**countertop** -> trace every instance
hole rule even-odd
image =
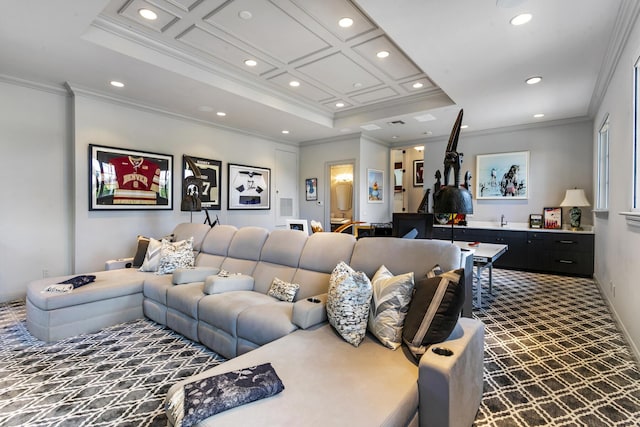
[[[454,225],[454,228],[471,228],[495,230],[516,231],[530,231],[556,233],[568,233],[566,232],[581,234],[594,234],[593,227],[590,225],[582,225],[583,230],[576,231],[572,230],[568,224],[564,224],[562,229],[534,229],[530,228],[528,223],[509,222],[504,226],[500,226],[500,222],[482,221],[468,221],[466,226]],[[436,223],[434,227],[442,227],[451,228],[450,224],[441,225]]]

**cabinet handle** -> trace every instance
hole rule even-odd
[[[569,240],[560,240],[559,243],[564,244],[573,244],[577,242],[570,240]]]
[[[559,263],[568,264],[574,264],[574,261],[568,260],[563,260],[562,259],[558,260]]]

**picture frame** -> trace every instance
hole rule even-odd
[[[287,228],[293,230],[297,230],[305,232],[306,234],[310,234],[309,233],[308,221],[305,219],[288,219],[286,220]]]
[[[543,227],[546,229],[562,229],[562,207],[545,207],[543,210]]]
[[[375,169],[367,169],[367,199],[368,203],[384,203],[384,171]]]
[[[424,160],[413,160],[413,187],[419,187],[424,185]]]
[[[222,162],[218,160],[207,159],[200,157],[183,155],[182,166],[182,193],[183,197],[189,193],[188,185],[185,179],[193,175],[193,171],[189,167],[185,157],[190,158],[200,170],[200,177],[202,184],[199,195],[202,209],[209,210],[221,210],[221,197],[222,179],[221,174]]]
[[[89,211],[114,210],[173,210],[173,155],[89,144],[88,148],[89,166],[89,191]]]
[[[305,197],[306,201],[314,201],[318,200],[318,193],[317,178],[309,178],[305,179]]]
[[[488,199],[517,200],[529,199],[529,151],[522,151],[520,152],[514,152],[480,155],[476,155],[476,182],[475,195],[477,200]]]
[[[271,169],[268,168],[228,163],[228,210],[270,210],[270,179]]]
[[[543,215],[539,214],[530,214],[529,217],[529,228],[536,229],[541,229],[543,225]]]

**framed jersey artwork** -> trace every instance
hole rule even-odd
[[[221,161],[201,158],[194,156],[187,156],[193,161],[200,172],[200,176],[195,178],[200,178],[201,186],[196,191],[200,192],[199,197],[201,201],[201,208],[211,210],[221,210],[220,200],[221,178]],[[183,155],[183,164],[182,195],[184,196],[193,192],[193,188],[189,188],[186,178],[194,175]]]
[[[236,164],[228,164],[228,210],[249,210],[270,209],[270,169]]]
[[[90,144],[89,149],[89,210],[173,210],[173,202],[172,173],[173,167],[173,156],[127,149],[108,147]]]

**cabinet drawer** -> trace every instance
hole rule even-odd
[[[583,252],[551,251],[549,262],[549,266],[552,272],[583,275],[593,275],[593,259],[591,254]]]
[[[554,251],[577,252],[593,252],[593,237],[585,235],[559,235],[553,237],[551,240],[551,250]]]

